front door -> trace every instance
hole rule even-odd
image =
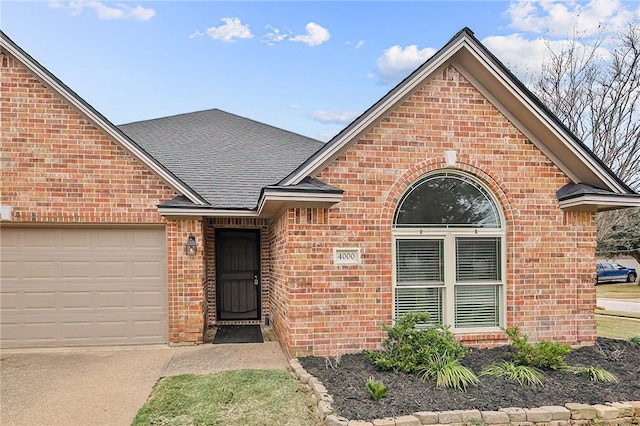
[[[259,230],[237,230],[217,229],[216,234],[216,253],[217,311],[219,320],[256,320],[260,318],[260,245]]]

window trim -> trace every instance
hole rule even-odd
[[[483,182],[469,174],[448,170],[446,171],[437,171],[423,176],[409,186],[408,191],[416,185],[420,180],[430,178],[438,174],[448,175],[455,174],[463,175],[467,179],[474,180],[475,184],[482,187],[493,203],[500,220],[500,227],[494,228],[480,227],[430,227],[424,226],[408,227],[404,225],[400,227],[396,227],[397,210],[394,214],[392,229],[392,302],[393,318],[395,322],[396,288],[407,288],[397,284],[397,241],[408,239],[434,239],[443,240],[444,276],[442,316],[443,324],[449,326],[452,332],[459,334],[464,334],[496,332],[507,326],[506,321],[506,288],[507,276],[506,223],[502,207],[494,193]],[[500,285],[499,312],[499,326],[491,327],[455,328],[455,285],[475,285],[474,282],[466,282],[456,283],[456,237],[500,237],[500,280],[482,282],[477,285]],[[404,200],[407,194],[403,194],[400,200]],[[431,286],[412,286],[421,288]]]

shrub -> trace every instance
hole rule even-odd
[[[378,401],[383,398],[386,394],[388,389],[387,388],[382,381],[374,380],[373,377],[369,377],[368,381],[366,383],[366,387],[371,397],[374,401]]]
[[[431,380],[435,381],[437,387],[453,388],[460,390],[466,390],[467,386],[472,384],[476,385],[479,381],[476,375],[471,371],[465,367],[456,359],[450,359],[446,354],[436,354],[431,356],[427,364],[418,368],[416,372],[418,376],[423,380]]]
[[[496,377],[503,377],[509,380],[517,383],[521,386],[529,385],[530,386],[541,386],[544,378],[544,373],[535,367],[521,365],[517,365],[511,362],[504,361],[492,364],[485,368],[481,373],[481,375]]]
[[[511,347],[514,349],[513,360],[517,364],[545,369],[558,369],[566,367],[566,363],[564,359],[571,351],[571,347],[563,343],[543,340],[533,345],[529,343],[526,336],[521,336],[518,327],[512,327],[514,328],[505,330],[511,342]]]
[[[632,345],[636,346],[640,346],[640,336],[633,336],[628,339],[628,340]]]
[[[388,336],[383,342],[381,351],[365,351],[366,357],[378,368],[409,373],[415,373],[418,368],[428,365],[432,356],[438,354],[450,360],[458,360],[463,358],[469,350],[454,339],[453,334],[448,328],[440,325],[435,326],[427,324],[430,318],[428,313],[408,313],[397,320],[392,327],[383,326]],[[420,324],[420,328],[415,327]]]

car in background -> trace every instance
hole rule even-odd
[[[611,262],[598,262],[596,266],[597,276],[596,284],[606,282],[621,281],[625,281],[630,283],[635,282],[638,276],[635,268],[628,268],[619,264]]]

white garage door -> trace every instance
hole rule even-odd
[[[3,227],[0,231],[0,292],[0,345],[4,348],[142,344],[163,343],[167,342],[166,261],[166,241],[164,228],[19,228]]]

